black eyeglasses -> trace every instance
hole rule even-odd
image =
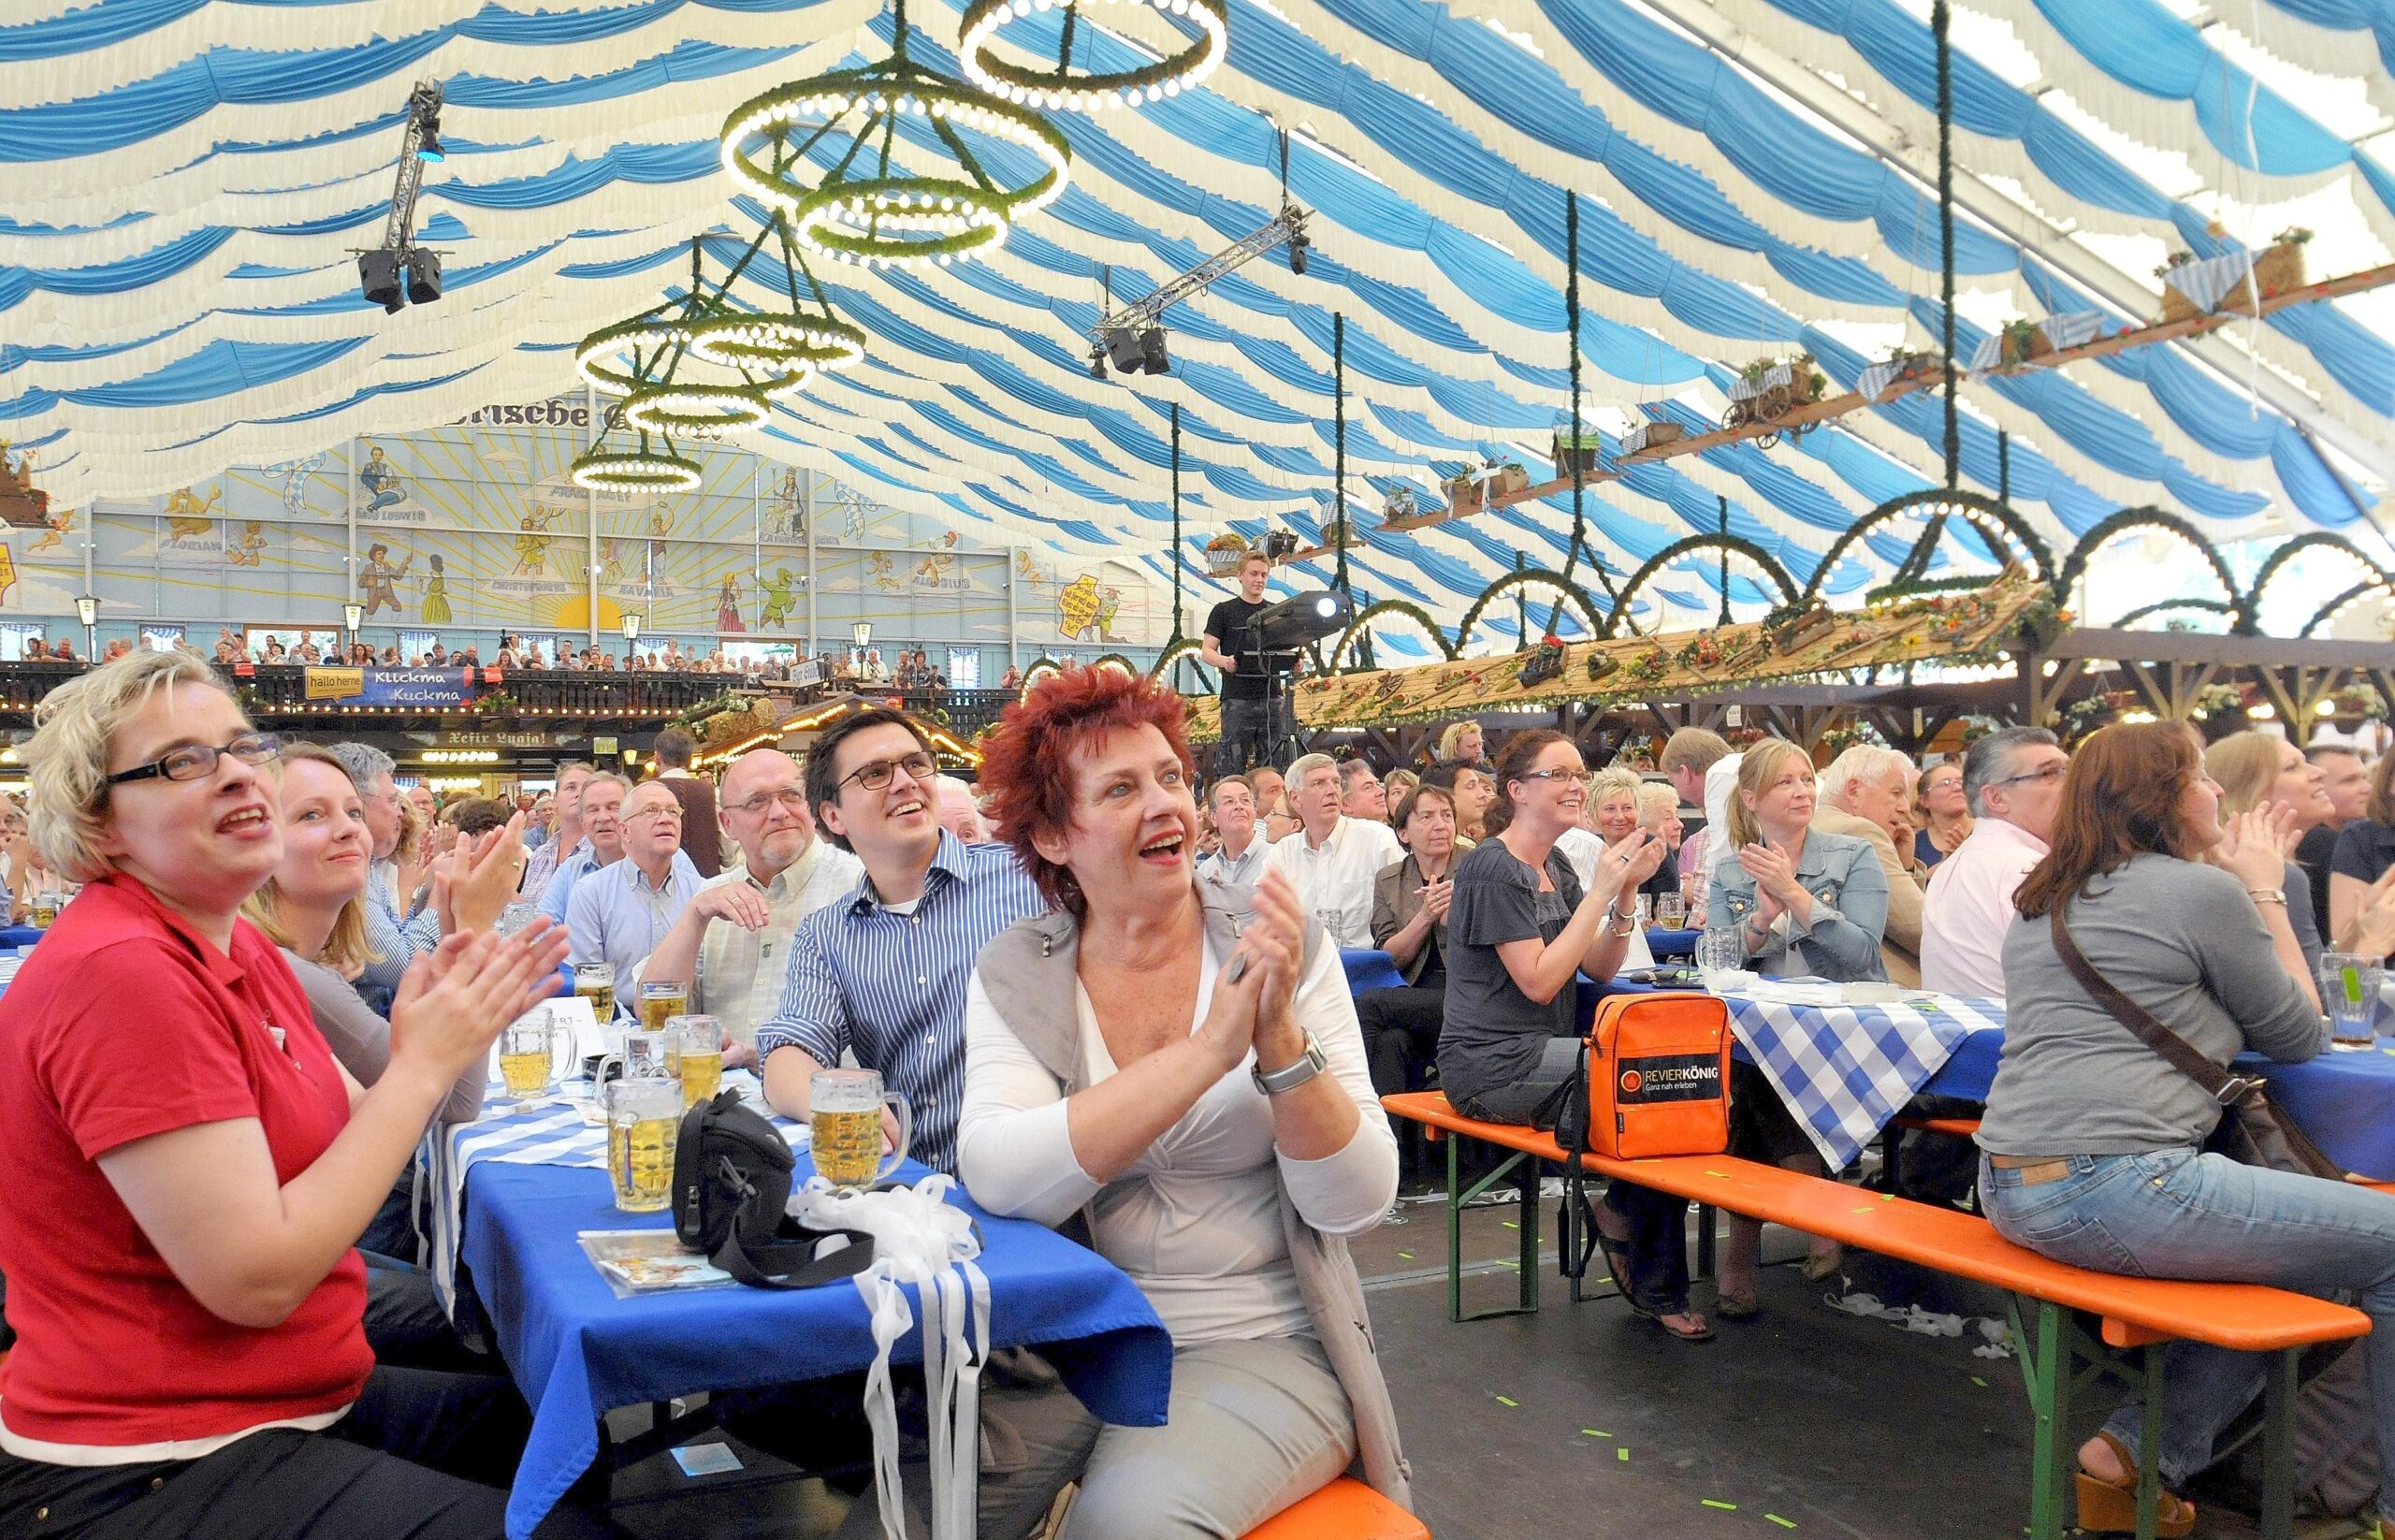
[[[2039,770],[1996,780],[1991,784],[2004,786],[2058,778],[2067,772],[2068,763],[2060,764],[2051,764]]]
[[[937,773],[935,757],[928,752],[919,750],[893,761],[875,761],[860,766],[841,780],[840,785],[844,786],[852,781],[867,792],[880,791],[888,786],[895,770],[903,768],[917,782],[929,783]]]
[[[107,776],[105,784],[113,785],[149,778],[183,782],[206,777],[215,769],[220,756],[229,756],[246,765],[256,766],[279,758],[283,750],[282,739],[273,734],[253,733],[239,736],[220,748],[201,745],[185,746],[171,750],[153,763]]]

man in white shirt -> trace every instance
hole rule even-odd
[[[2012,896],[2028,871],[2045,855],[2069,759],[2051,732],[2038,727],[2013,727],[1992,732],[1973,744],[1964,761],[1964,789],[1977,821],[1970,835],[1932,873],[1925,898],[1921,959],[1922,983],[1930,990],[1968,996],[2002,998],[2006,991],[2000,951],[2015,914]]]
[[[1208,792],[1208,805],[1221,840],[1217,851],[1197,863],[1198,878],[1221,884],[1252,888],[1263,874],[1270,843],[1263,837],[1257,824],[1254,790],[1245,776],[1230,775],[1217,779]]]
[[[620,807],[623,858],[575,882],[568,904],[571,966],[603,963],[614,967],[619,980],[631,978],[641,961],[653,952],[702,885],[698,871],[681,849],[682,808],[670,790],[662,782],[649,781],[633,791]],[[637,1009],[637,1000],[618,991],[617,1001],[627,1013]],[[608,784],[602,778],[586,791],[586,797]]]
[[[1347,949],[1371,949],[1370,924],[1375,881],[1381,870],[1403,858],[1403,850],[1386,822],[1345,817],[1342,811],[1342,777],[1338,763],[1325,753],[1301,755],[1288,769],[1289,792],[1300,828],[1270,846],[1267,868],[1281,871],[1297,890],[1306,910],[1323,924],[1338,946]]]
[[[1707,891],[1713,869],[1725,848],[1727,811],[1743,758],[1719,734],[1706,728],[1688,727],[1676,731],[1666,742],[1659,763],[1661,768],[1685,804],[1703,807],[1708,836],[1704,845],[1699,891]]]
[[[726,1063],[753,1062],[756,1031],[778,1005],[792,934],[803,916],[854,892],[864,875],[861,861],[818,838],[799,768],[789,754],[771,748],[753,750],[733,761],[724,773],[718,792],[720,827],[739,855],[732,868],[705,882],[638,971],[638,982],[682,982],[689,988],[689,1010],[718,1016],[737,1047]]]

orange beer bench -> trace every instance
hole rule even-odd
[[[2276,1357],[2265,1390],[2263,1540],[2289,1540],[2293,1533],[2293,1420],[2299,1356],[2309,1345],[2367,1335],[2369,1318],[2350,1307],[2265,1286],[2149,1279],[2093,1271],[2049,1259],[2006,1242],[1984,1218],[1723,1155],[1619,1160],[1591,1154],[1580,1157],[1583,1170],[2006,1289],[2014,1342],[2036,1419],[2030,1533],[2034,1540],[2058,1540],[2065,1533],[2063,1493],[2073,1467],[2069,1427],[2073,1389],[2107,1371],[2142,1390],[2145,1448],[2158,1446],[2164,1344],[2181,1339]],[[1456,1112],[1440,1092],[1394,1094],[1381,1098],[1389,1113],[1425,1125],[1431,1136],[1459,1135],[1517,1152],[1480,1182],[1461,1191],[1455,1140],[1448,1140],[1449,1296],[1451,1319],[1460,1319],[1460,1215],[1463,1203],[1512,1175],[1520,1195],[1520,1303],[1490,1315],[1536,1311],[1540,1162],[1568,1159],[1549,1132],[1479,1121]],[[2140,1514],[2152,1515],[2156,1490],[2154,1461],[2141,1470]],[[2068,1312],[2094,1315],[2098,1329],[2092,1335]],[[2025,1320],[2024,1301],[2034,1306],[2034,1327]]]
[[[1430,1540],[1430,1532],[1418,1518],[1362,1482],[1343,1475],[1246,1533],[1241,1540]]]

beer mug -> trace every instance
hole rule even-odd
[[[30,918],[35,927],[46,929],[55,923],[65,901],[63,893],[56,891],[43,891],[36,893],[30,906]]]
[[[688,1004],[688,986],[678,982],[644,982],[639,989],[639,1004],[641,1026],[646,1031],[663,1031],[672,1019],[685,1013]]]
[[[899,1093],[885,1093],[878,1070],[835,1068],[818,1070],[810,1079],[811,1149],[816,1171],[835,1187],[865,1188],[895,1170],[905,1157],[911,1140],[911,1112],[906,1097]],[[886,1103],[894,1109],[899,1133],[886,1167],[880,1158],[880,1111]]]
[[[614,971],[611,966],[602,963],[589,963],[571,967],[574,995],[589,998],[597,1024],[603,1029],[614,1019],[616,1012],[616,997]]]
[[[1655,921],[1659,926],[1668,929],[1682,929],[1688,917],[1687,901],[1678,892],[1657,895],[1654,909]]]
[[[546,1006],[537,1006],[501,1030],[499,1065],[508,1096],[521,1099],[545,1096],[554,1079],[556,1045],[564,1034]]]
[[[602,1062],[599,1082],[603,1083],[610,1080],[679,1080],[670,1035],[662,1031],[629,1030],[607,1035],[612,1045],[619,1042]]]
[[[630,1213],[663,1211],[670,1204],[675,1147],[683,1112],[678,1085],[667,1078],[629,1076],[602,1085],[598,1094],[606,1117],[608,1166],[617,1209]]]
[[[1736,928],[1706,929],[1699,938],[1695,952],[1695,961],[1700,970],[1707,976],[1745,969],[1747,959],[1743,932]]]
[[[672,1054],[676,1062],[683,1091],[683,1105],[687,1110],[712,1098],[721,1087],[725,1034],[716,1016],[702,1014],[676,1014],[664,1024]]]

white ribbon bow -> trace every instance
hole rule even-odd
[[[922,1307],[924,1377],[929,1397],[932,1540],[972,1540],[976,1528],[979,1446],[979,1380],[989,1351],[990,1292],[986,1276],[975,1261],[981,1248],[969,1214],[945,1200],[955,1181],[936,1172],[913,1185],[868,1192],[836,1190],[816,1176],[790,1199],[789,1213],[815,1229],[863,1229],[875,1241],[875,1262],[852,1278],[870,1313],[877,1355],[867,1378],[864,1407],[874,1437],[877,1489],[885,1540],[907,1540],[895,1403],[891,1376],[891,1352],[915,1322],[903,1285],[916,1285]]]

